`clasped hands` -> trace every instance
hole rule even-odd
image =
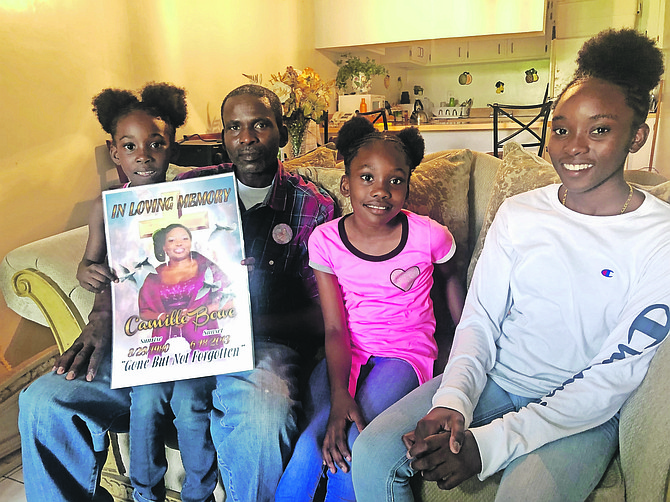
[[[439,488],[448,490],[454,488],[467,479],[481,472],[482,467],[478,445],[471,432],[464,430],[464,417],[460,412],[446,408],[435,408],[419,421],[415,430],[404,435],[402,439],[408,451],[407,456],[412,460],[411,467],[416,471],[421,472],[424,479],[431,481],[436,481]]]

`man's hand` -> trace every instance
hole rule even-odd
[[[351,454],[348,447],[347,436],[347,426],[350,422],[354,422],[360,433],[367,425],[356,402],[347,392],[346,396],[343,395],[342,399],[333,400],[326,433],[322,447],[322,455],[324,463],[332,473],[337,473],[336,465],[345,473],[349,471],[349,466],[347,462],[351,462]]]
[[[412,462],[412,468],[422,473],[423,478],[429,481],[436,481],[439,488],[446,490],[452,489],[471,477],[481,472],[482,467],[478,445],[472,434],[468,429],[465,433],[459,454],[454,454],[449,447],[450,432],[439,433],[425,438],[426,453]]]
[[[415,430],[403,436],[403,441],[408,450],[409,458],[418,457],[425,453],[426,444],[425,439],[430,436],[444,432],[450,432],[449,439],[449,447],[453,454],[458,454],[463,443],[464,431],[464,417],[460,412],[446,408],[435,408],[419,421]]]
[[[87,290],[95,293],[99,293],[103,291],[103,289],[113,281],[118,281],[116,276],[105,263],[94,263],[87,260],[82,260],[79,264],[76,275],[79,282],[82,287]]]
[[[58,374],[63,374],[67,372],[66,379],[71,380],[77,377],[82,371],[86,370],[86,381],[92,381],[95,377],[100,364],[111,348],[112,332],[111,293],[108,287],[103,292],[97,295],[95,301],[92,312],[89,316],[89,321],[71,347],[64,352],[57,360],[53,369]]]
[[[415,430],[404,435],[402,439],[408,450],[408,458],[414,458],[411,465],[414,470],[421,471],[424,479],[438,482],[438,486],[442,489],[451,489],[467,479],[481,471],[481,461],[478,447],[473,435],[468,431],[464,431],[464,417],[457,411],[445,408],[435,408],[418,423]]]

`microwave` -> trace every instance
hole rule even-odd
[[[362,99],[365,99],[368,112],[382,108],[385,106],[386,98],[384,95],[360,94],[353,95],[340,95],[338,99],[338,111],[345,113],[354,113],[360,109],[360,104]]]

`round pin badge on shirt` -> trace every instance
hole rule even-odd
[[[279,244],[288,244],[291,240],[293,236],[293,232],[290,226],[284,223],[280,223],[275,226],[272,232],[272,236],[275,241]]]

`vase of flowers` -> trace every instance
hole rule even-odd
[[[356,93],[368,93],[372,84],[372,77],[375,75],[382,75],[387,73],[385,67],[368,58],[363,62],[359,57],[345,54],[346,60],[339,60],[335,62],[339,67],[336,79],[337,88],[341,91],[345,90],[348,83],[351,83],[352,87]]]
[[[300,155],[305,136],[310,120],[319,123],[323,120],[323,113],[330,106],[330,91],[334,83],[324,81],[312,68],[308,67],[301,71],[295,69],[289,65],[284,72],[271,75],[269,87],[278,95],[282,103],[284,115],[283,119],[289,131],[293,155],[296,157]]]

